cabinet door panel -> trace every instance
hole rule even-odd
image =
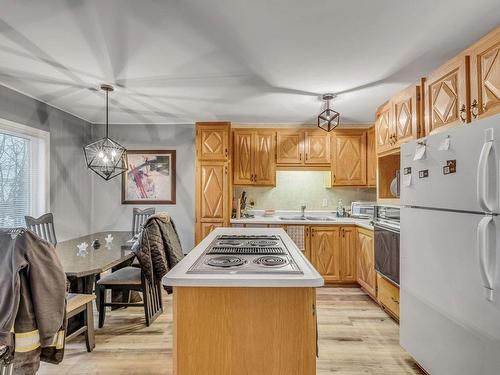
[[[500,112],[500,26],[496,30],[478,42],[473,48],[471,52],[471,112],[472,120],[493,115]]]
[[[367,186],[376,186],[376,166],[377,162],[376,159],[375,136],[375,130],[373,126],[371,129],[367,131]]]
[[[253,184],[254,164],[253,162],[254,158],[253,135],[253,131],[242,131],[238,130],[233,133],[233,183],[236,184],[248,185]]]
[[[305,131],[304,134],[305,156],[305,164],[329,164],[331,160],[330,143],[330,134],[323,131],[320,132],[316,131]]]
[[[383,109],[381,109],[377,116],[375,127],[376,129],[376,146],[377,154],[388,150],[392,148],[391,139],[393,132],[392,114],[391,105],[387,104]]]
[[[340,229],[337,227],[311,227],[310,234],[310,255],[312,264],[316,269],[324,278],[326,282],[337,282],[341,281],[340,266],[341,268],[341,258],[340,239],[339,235]]]
[[[356,282],[356,231],[355,227],[342,227],[341,230],[341,273],[341,277],[342,281],[347,282]]]
[[[255,156],[254,160],[255,164],[254,170],[255,178],[255,184],[260,185],[275,186],[276,173],[275,170],[275,156],[276,152],[275,133],[271,132],[257,131],[254,136],[255,144]]]
[[[426,115],[426,135],[455,126],[461,123],[469,122],[469,101],[467,89],[468,83],[468,76],[469,60],[468,56],[463,55],[459,55],[429,76],[425,85],[425,92],[427,104],[425,107]]]
[[[374,260],[374,248],[373,233],[374,232],[358,228],[358,238],[357,269],[357,282],[374,298],[376,298],[376,276]]]
[[[201,221],[219,221],[224,220],[226,216],[227,204],[226,200],[228,187],[227,180],[227,164],[223,162],[202,162],[199,167],[200,190],[199,207],[200,212],[198,216]]]
[[[332,184],[335,186],[357,186],[366,185],[366,133],[357,131],[355,132],[342,132],[341,131],[333,133],[333,143]]]
[[[277,164],[303,164],[303,132],[297,131],[283,131],[277,130]]]
[[[399,145],[407,141],[418,138],[419,120],[419,94],[420,86],[412,86],[395,96],[391,101],[394,105],[394,118],[395,134]]]
[[[226,161],[228,158],[229,130],[230,126],[220,125],[201,123],[197,123],[197,160],[215,160]]]

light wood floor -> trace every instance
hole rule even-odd
[[[317,375],[331,374],[344,375],[360,374],[385,375],[422,374],[408,354],[403,351],[398,344],[398,325],[390,318],[365,294],[358,288],[323,288],[318,290],[317,299],[319,330],[319,358],[317,364]],[[107,314],[104,328],[96,331],[96,349],[91,353],[87,353],[83,341],[76,340],[67,344],[64,362],[57,366],[42,363],[39,374],[48,375],[71,374],[100,374],[113,375],[118,374],[165,375],[172,374],[172,318],[171,297],[167,296],[165,300],[166,311],[147,329],[144,324],[143,310],[139,308],[131,308],[111,312]]]

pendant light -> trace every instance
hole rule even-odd
[[[108,120],[109,116],[108,101],[108,94],[115,89],[111,85],[102,84],[100,88],[104,91],[106,96],[106,132],[105,137],[92,143],[91,143],[84,147],[84,152],[86,161],[88,168],[107,181],[127,171],[128,169],[126,154],[126,149],[117,142],[108,137]]]
[[[324,94],[322,99],[327,102],[327,107],[324,111],[319,114],[318,119],[318,127],[328,132],[332,131],[334,129],[339,125],[340,113],[330,109],[330,101],[337,96],[334,94]]]

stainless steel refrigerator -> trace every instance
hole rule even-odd
[[[500,145],[500,114],[471,124],[460,126],[401,146],[401,196],[400,343],[429,374],[436,375],[500,375]]]

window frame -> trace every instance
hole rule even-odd
[[[30,141],[30,174],[33,170],[33,160],[39,160],[38,171],[40,172],[35,176],[31,174],[30,184],[31,194],[31,210],[30,214],[36,217],[50,211],[50,132],[25,125],[8,120],[0,118],[0,132],[14,136],[28,138]],[[34,187],[39,185],[42,175],[44,179],[43,189],[37,188],[36,190]]]

